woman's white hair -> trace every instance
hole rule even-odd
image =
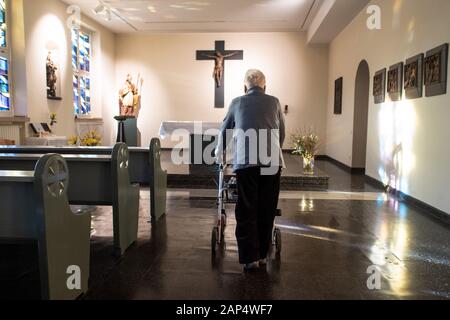
[[[249,70],[248,70],[245,76],[245,85],[246,85],[248,89],[250,89],[254,87],[259,87],[264,89],[266,85],[266,80],[265,75],[259,70],[255,69],[251,69]]]

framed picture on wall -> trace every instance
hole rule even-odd
[[[420,54],[411,58],[407,59],[404,68],[404,85],[405,95],[407,99],[415,99],[423,97],[423,64],[424,54]]]
[[[342,114],[342,108],[343,88],[343,76],[335,81],[335,91],[334,110],[334,114],[338,115]]]
[[[375,104],[385,103],[385,96],[386,76],[386,68],[375,73],[373,87],[373,93]]]
[[[387,91],[392,102],[393,101],[398,101],[402,99],[403,87],[403,62],[401,62],[390,67],[388,74],[387,87]]]
[[[427,52],[426,57],[424,63],[424,78],[426,97],[430,97],[439,95],[446,94],[447,90],[447,77],[448,55],[448,50],[449,46],[448,43],[438,47]]]

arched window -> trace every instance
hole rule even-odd
[[[10,50],[9,25],[8,27],[9,19],[8,12],[9,4],[9,0],[0,0],[0,115],[10,115],[12,111],[11,90]]]

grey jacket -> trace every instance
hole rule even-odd
[[[221,129],[221,134],[216,154],[220,160],[220,156],[223,155],[223,148],[227,146],[233,139],[233,165],[234,171],[252,167],[270,167],[277,168],[285,166],[282,152],[282,148],[285,138],[285,121],[279,100],[272,96],[266,94],[262,88],[254,87],[248,91],[246,95],[237,98],[233,100],[230,107]]]

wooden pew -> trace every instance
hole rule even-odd
[[[49,155],[42,156],[38,161],[34,171],[0,171],[0,197],[1,201],[0,224],[0,244],[7,244],[30,240],[38,243],[41,298],[46,300],[51,299],[63,300],[68,299],[75,299],[88,291],[90,251],[90,232],[91,218],[90,214],[74,214],[70,209],[67,196],[69,177],[68,168],[65,160],[58,155]],[[80,279],[80,287],[74,282],[76,288],[69,288],[68,283],[73,284],[70,278],[73,267],[78,268]]]
[[[128,169],[129,163],[129,155],[127,146],[122,143],[114,147],[111,155],[62,155],[67,162],[70,175],[68,197],[70,204],[91,205],[113,205],[113,219],[114,245],[123,254],[129,246],[137,240],[139,212],[139,186],[130,184]],[[40,154],[0,154],[0,170],[31,170],[40,157]]]
[[[150,210],[153,221],[157,221],[160,217],[166,213],[167,176],[167,172],[161,169],[161,160],[160,156],[161,148],[159,139],[156,138],[151,141],[149,149],[133,147],[129,148],[129,173],[131,183],[137,183],[150,186],[151,194],[151,206]],[[8,146],[0,146],[0,153],[29,154],[40,154],[51,153],[81,155],[95,154],[98,155],[110,155],[113,149],[109,147],[62,147],[28,146],[20,146],[16,147]]]

